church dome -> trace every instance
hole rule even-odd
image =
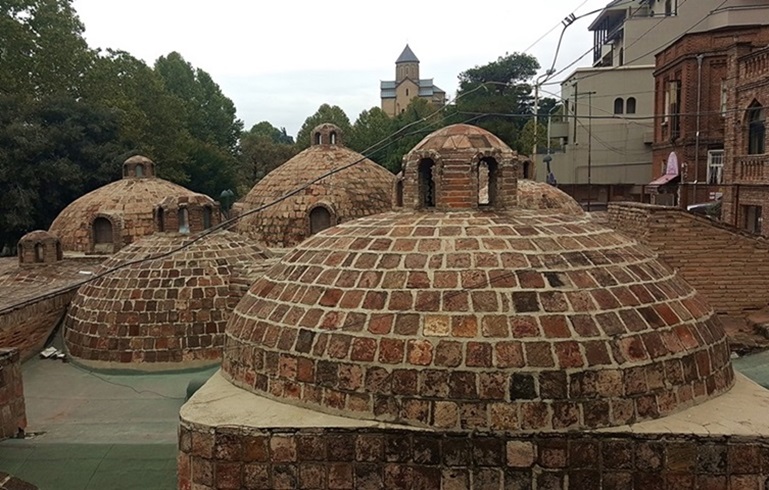
[[[224,328],[232,310],[248,288],[263,272],[269,255],[244,237],[230,231],[219,231],[206,235],[198,234],[158,233],[143,238],[119,251],[107,260],[96,273],[96,278],[80,288],[73,300],[65,320],[65,342],[72,356],[84,362],[97,362],[145,364],[173,363],[184,364],[208,364],[218,362],[221,357]]]
[[[415,209],[380,214],[341,224],[301,243],[255,283],[236,308],[227,328],[223,372],[232,383],[257,394],[343,416],[461,432],[546,432],[619,426],[669,414],[726,391],[734,381],[727,341],[719,321],[703,298],[647,248],[581,214],[515,207],[517,156],[478,129],[454,126],[440,131],[455,141],[432,146],[429,156],[420,145],[405,158],[405,201],[415,203]],[[484,161],[490,174],[492,203],[477,203],[457,181],[478,183]],[[421,172],[427,158],[431,172]]]
[[[124,178],[94,190],[77,199],[60,212],[50,227],[50,231],[59,237],[64,251],[91,253],[112,253],[144,236],[151,234],[155,231],[154,208],[162,200],[167,197],[196,196],[197,194],[183,187],[154,176],[154,163],[145,157],[137,156],[128,159],[124,164]]]
[[[313,145],[274,170],[257,183],[245,197],[239,207],[242,213],[262,208],[282,198],[279,202],[264,209],[242,216],[237,225],[237,230],[253,236],[260,242],[270,247],[292,247],[311,235],[325,228],[353,219],[386,211],[391,209],[395,177],[390,172],[358,153],[343,146],[343,135],[341,129],[332,124],[322,124],[312,131]]]

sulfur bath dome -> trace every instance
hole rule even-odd
[[[404,210],[365,217],[333,227],[303,242],[258,280],[237,306],[227,326],[223,373],[234,384],[258,394],[337,415],[455,431],[545,432],[618,426],[669,414],[727,391],[733,381],[727,342],[720,323],[704,299],[648,249],[579,213],[517,207],[517,156],[492,135],[472,126],[454,125],[428,136],[405,158]]]

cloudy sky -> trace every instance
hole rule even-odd
[[[454,3],[434,0],[374,2],[362,0],[292,1],[223,0],[74,0],[74,6],[86,28],[85,36],[91,47],[123,49],[151,64],[160,56],[176,50],[195,66],[206,70],[234,102],[247,129],[264,119],[294,135],[305,121],[323,102],[340,106],[353,122],[361,111],[379,105],[379,80],[394,79],[394,62],[407,42],[420,60],[420,73],[453,96],[457,88],[457,75],[466,69],[489,62],[509,52],[527,52],[538,58],[544,70],[551,65],[562,28],[561,20],[570,14],[582,15],[605,6],[608,0],[541,0],[533,2],[502,0]],[[561,69],[590,51],[593,36],[587,29],[595,14],[574,22],[565,32],[564,41],[555,66]],[[576,66],[589,65],[592,57],[588,54]]]

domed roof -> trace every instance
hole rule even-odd
[[[496,149],[506,153],[511,152],[510,148],[501,140],[496,136],[488,131],[480,127],[466,124],[455,124],[440,129],[427,136],[412,149],[413,152],[428,150],[453,150],[476,149]]]
[[[126,363],[195,362],[209,363],[218,361],[221,355],[224,328],[232,310],[247,289],[262,273],[269,255],[244,237],[230,231],[218,231],[207,235],[183,235],[176,233],[158,233],[141,239],[118,252],[105,262],[97,272],[97,276],[118,267],[122,267],[81,287],[73,300],[65,321],[65,341],[71,355],[82,360]]]
[[[562,214],[577,215],[584,215],[585,213],[579,204],[569,195],[557,188],[549,184],[525,179],[518,179],[518,204],[521,209],[542,210],[548,210]]]
[[[24,235],[19,241],[21,243],[27,242],[31,242],[58,241],[59,239],[56,235],[48,231],[44,230],[34,230]]]
[[[170,197],[193,196],[197,194],[183,187],[162,179],[143,173],[143,177],[128,176],[87,193],[70,204],[57,216],[49,230],[59,236],[64,251],[93,252],[95,241],[110,239],[108,252],[116,251],[142,237],[153,233],[155,229],[153,214],[154,208],[163,198]],[[141,164],[140,157],[133,157],[124,163],[124,168],[136,168],[137,164]],[[97,237],[95,228],[100,224],[95,222],[101,218],[107,237]],[[145,167],[145,172],[150,172],[149,167]]]
[[[617,426],[663,416],[726,391],[734,381],[727,342],[721,324],[703,298],[645,247],[579,213],[554,212],[550,209],[523,209],[518,205],[517,156],[485,131],[462,125],[442,129],[425,139],[404,160],[404,198],[413,209],[361,218],[326,230],[300,244],[254,284],[236,308],[227,327],[223,372],[234,384],[260,394],[346,416],[454,431],[561,431]],[[480,191],[484,181],[490,198],[484,204]]]
[[[551,430],[615,426],[664,415],[727,389],[732,379],[727,342],[717,317],[699,294],[641,245],[582,216],[555,215],[521,210],[505,214],[474,212],[380,214],[341,225],[303,242],[255,284],[236,309],[228,326],[224,372],[237,385],[256,392],[350,416],[459,430]]]
[[[280,202],[241,218],[237,225],[237,230],[254,236],[258,241],[271,247],[293,247],[315,231],[315,224],[320,229],[363,216],[379,213],[391,209],[395,177],[388,171],[360,154],[341,145],[341,130],[334,125],[326,124],[317,127],[314,131],[314,144],[271,172],[254,186],[243,200],[241,208],[244,212],[262,208],[282,198]],[[319,213],[319,223],[313,222],[314,213]]]

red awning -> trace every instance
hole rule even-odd
[[[645,186],[648,192],[656,192],[659,187],[671,183],[676,180],[681,176],[678,175],[670,174],[666,174],[652,181]]]

